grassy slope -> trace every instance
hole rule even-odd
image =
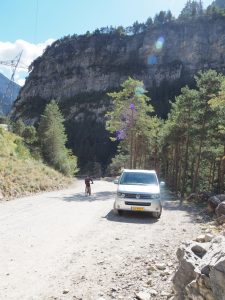
[[[48,167],[42,163],[33,159],[29,152],[23,144],[21,138],[9,132],[5,131],[0,128],[0,191],[3,195],[4,199],[8,199],[43,191],[58,189],[65,187],[71,182],[71,179],[65,177],[58,172]]]

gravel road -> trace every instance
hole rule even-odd
[[[102,181],[95,181],[92,187],[94,194],[90,197],[84,197],[84,183],[77,180],[72,189],[47,193],[0,203],[0,299],[26,300],[61,299],[105,300],[112,299],[136,299],[137,294],[148,297],[148,294],[155,299],[168,299],[171,295],[171,285],[170,281],[176,265],[176,250],[181,241],[195,237],[199,234],[200,228],[195,219],[196,211],[181,206],[175,201],[169,200],[168,193],[163,192],[163,212],[160,220],[155,220],[148,214],[126,213],[122,216],[114,216],[112,209],[116,187],[112,182]]]

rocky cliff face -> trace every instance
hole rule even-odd
[[[158,114],[165,117],[169,109],[169,100],[174,99],[174,96],[180,92],[180,88],[186,84],[193,85],[193,77],[198,71],[213,68],[225,74],[225,18],[217,16],[216,18],[204,17],[185,23],[173,22],[158,26],[154,25],[145,32],[131,36],[126,36],[115,34],[101,34],[88,36],[68,37],[57,41],[51,46],[47,48],[44,54],[33,63],[31,71],[25,85],[22,89],[12,111],[12,115],[14,119],[21,117],[29,123],[33,123],[37,121],[45,106],[51,99],[57,99],[66,119],[66,125],[69,136],[69,144],[83,161],[94,160],[106,164],[112,151],[110,142],[104,128],[104,115],[111,102],[105,93],[119,88],[121,83],[130,76],[143,81],[147,89]],[[93,132],[97,135],[93,137]]]

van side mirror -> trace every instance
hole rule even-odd
[[[118,179],[116,179],[115,181],[114,179],[114,184],[118,184]]]

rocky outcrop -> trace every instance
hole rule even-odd
[[[190,241],[182,244],[178,250],[177,255],[179,262],[179,266],[173,278],[174,289],[176,293],[175,299],[204,300],[225,300],[225,237],[221,235],[210,240],[207,236],[202,240],[201,238],[202,243]]]
[[[66,37],[55,42],[47,48],[43,55],[34,61],[31,67],[31,71],[22,89],[11,113],[13,120],[21,117],[28,123],[36,123],[46,104],[54,98],[58,101],[66,120],[66,127],[69,138],[69,145],[80,159],[85,162],[90,161],[90,151],[93,160],[106,164],[114,150],[104,127],[104,115],[110,106],[110,101],[107,95],[108,91],[119,89],[121,83],[130,76],[143,81],[147,89],[158,114],[164,118],[167,114],[170,106],[169,101],[179,94],[181,87],[187,84],[193,85],[193,77],[198,71],[213,68],[225,74],[225,42],[224,38],[225,26],[225,17],[219,15],[215,18],[206,16],[186,22],[175,21],[162,25],[153,25],[142,33],[133,35],[120,35],[115,32],[111,34],[95,34],[91,35]],[[88,150],[84,151],[84,145]]]

